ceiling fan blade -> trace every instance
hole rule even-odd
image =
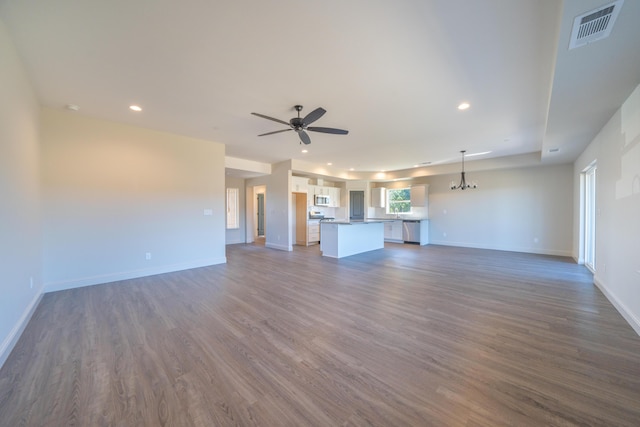
[[[349,133],[347,132],[349,131],[340,129],[323,127],[308,127],[306,130],[310,131],[326,133],[332,134],[336,134],[345,135]]]
[[[301,143],[302,141],[305,145],[309,145],[311,142],[309,135],[304,131],[302,130],[298,131],[297,130],[298,136],[300,137]]]
[[[320,107],[307,114],[303,119],[303,124],[308,125],[314,122],[324,115],[327,111]]]
[[[258,135],[259,136],[264,136],[279,133],[294,130],[292,129],[283,129],[285,130],[281,130],[265,133]]]
[[[251,114],[259,117],[277,122],[285,125],[290,126],[290,123],[284,121],[279,119],[274,118],[264,115],[257,113],[252,112]]]

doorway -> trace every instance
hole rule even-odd
[[[354,221],[364,220],[364,191],[349,191],[349,204],[350,220],[356,220]]]
[[[257,195],[257,237],[264,237],[264,195],[265,194],[261,193]]]
[[[596,215],[597,211],[596,206],[596,176],[597,166],[593,162],[583,173],[583,201],[583,216],[584,220],[583,239],[584,260],[585,266],[595,273],[596,263]]]

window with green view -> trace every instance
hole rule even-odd
[[[403,188],[399,189],[387,189],[387,214],[403,213],[407,213],[411,212],[410,192],[410,188]]]

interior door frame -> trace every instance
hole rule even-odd
[[[585,266],[594,273],[596,269],[596,243],[597,199],[596,195],[597,187],[597,164],[594,160],[588,167],[584,169],[581,175],[581,191],[582,195],[581,212],[581,241],[580,243],[583,261]]]

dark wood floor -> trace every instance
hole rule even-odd
[[[589,271],[565,258],[459,248],[386,244],[386,249],[338,260],[321,258],[317,246],[282,252],[255,245],[235,245],[227,248],[228,264],[45,295],[29,325],[0,373],[0,425],[5,426],[225,426],[229,425],[296,426],[544,426],[640,426],[640,339],[593,284]]]

